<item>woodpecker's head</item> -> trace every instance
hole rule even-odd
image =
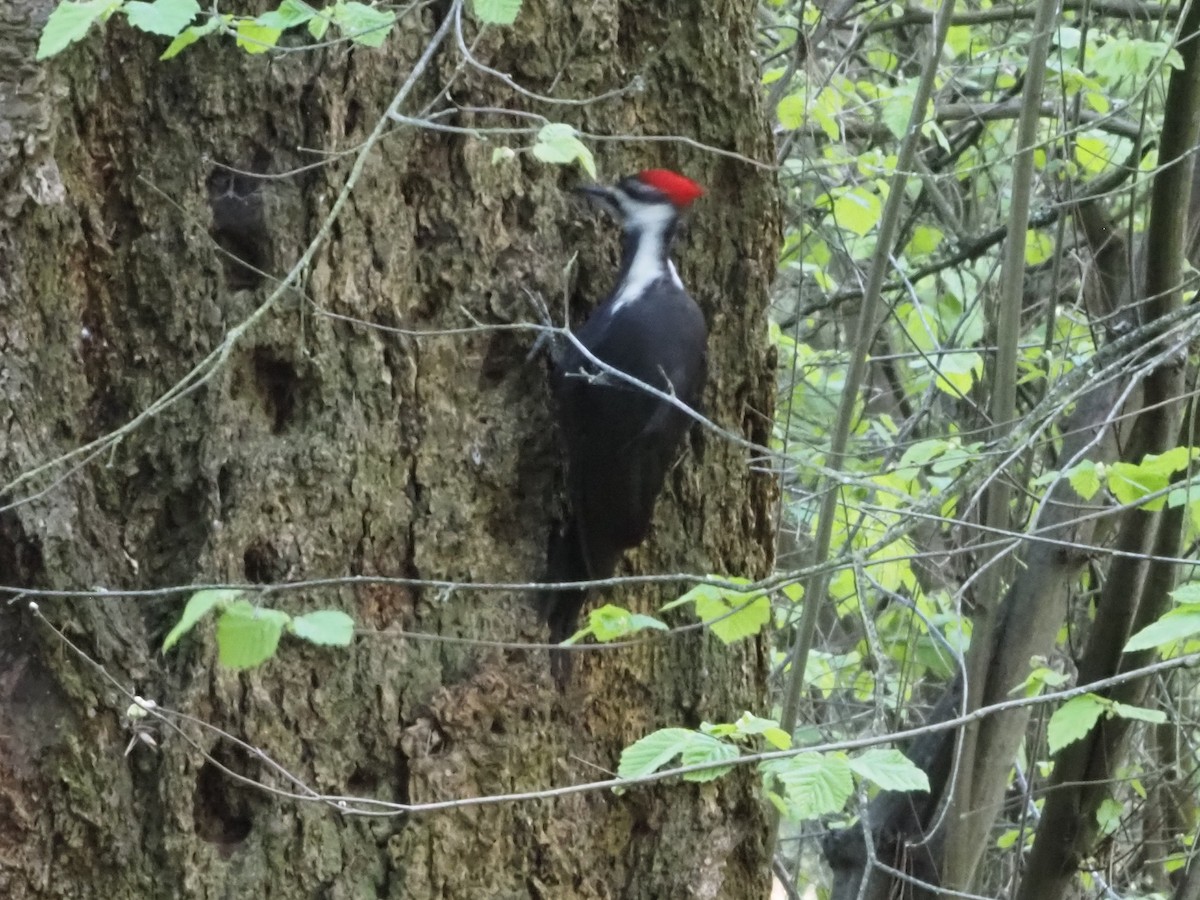
[[[675,220],[681,212],[705,192],[700,185],[680,174],[665,169],[650,169],[622,179],[613,186],[580,186],[579,191],[600,204],[616,217],[626,231],[641,231],[652,228],[659,229]]]

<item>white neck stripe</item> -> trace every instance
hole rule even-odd
[[[675,210],[668,205],[644,203],[624,196],[620,201],[626,222],[626,231],[637,231],[638,239],[633,258],[623,280],[616,291],[613,306],[614,311],[640,297],[650,286],[663,277],[669,277],[682,289],[682,284],[674,267],[666,257],[666,249],[664,245],[666,229],[675,217]]]

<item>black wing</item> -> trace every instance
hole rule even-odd
[[[564,355],[557,372],[555,389],[568,452],[568,481],[573,513],[589,578],[604,578],[611,574],[623,551],[641,544],[648,533],[656,500],[690,423],[690,417],[676,407],[610,374],[603,374],[574,350]],[[597,359],[694,407],[699,401],[704,382],[706,330],[701,312],[685,291],[665,282],[654,294],[618,309],[602,308],[579,330],[578,339]]]

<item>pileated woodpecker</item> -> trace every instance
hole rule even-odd
[[[548,567],[550,581],[581,581],[610,577],[624,551],[642,543],[648,533],[656,500],[691,420],[677,407],[594,365],[571,343],[554,363],[552,379],[560,427],[567,449],[567,481],[571,510],[562,532],[552,537]],[[621,264],[615,288],[574,336],[596,359],[695,408],[699,402],[706,374],[706,325],[701,311],[685,289],[668,255],[680,213],[704,192],[698,184],[670,170],[646,170],[610,186],[590,186],[579,189],[618,218],[623,230]],[[548,592],[542,606],[554,643],[573,634],[586,590]],[[555,658],[556,676],[566,675],[566,658]]]

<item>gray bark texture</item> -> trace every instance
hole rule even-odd
[[[343,608],[364,631],[349,649],[323,649],[285,637],[275,660],[245,673],[218,667],[212,625],[205,622],[165,656],[159,647],[188,597],[39,599],[40,613],[122,686],[199,720],[127,754],[126,698],[19,600],[0,604],[0,895],[13,898],[752,898],[766,893],[764,818],[749,770],[703,785],[677,784],[407,816],[349,818],[322,804],[270,794],[249,781],[295,790],[263,759],[198,723],[211,724],[264,753],[315,791],[413,803],[543,788],[605,778],[622,747],[657,727],[726,720],[763,707],[766,644],[724,645],[696,632],[634,649],[580,654],[565,695],[552,685],[546,652],[403,640],[396,630],[507,641],[544,639],[526,594],[376,585],[277,592],[268,605],[291,612]],[[575,323],[609,289],[617,236],[569,198],[577,174],[521,155],[494,165],[495,140],[400,127],[379,144],[328,240],[296,289],[255,323],[209,380],[90,460],[47,467],[0,498],[0,601],[22,590],[114,590],[371,575],[459,581],[529,582],[541,577],[548,535],[562,511],[561,461],[542,360],[526,361],[534,335],[513,330],[419,337],[365,327],[348,318],[419,331],[534,320],[524,288],[542,293],[558,318],[568,297]],[[203,40],[172,62],[157,61],[165,42],[129,28],[119,15],[46,65],[31,62],[51,0],[7,0],[0,8],[0,486],[128,423],[179,380],[262,303],[274,284],[229,259],[230,253],[275,276],[287,271],[314,237],[354,158],[305,151],[353,151],[371,130],[438,26],[441,6],[409,15],[381,50],[327,49],[251,57],[226,40]],[[674,134],[766,161],[772,150],[752,58],[754,0],[560,3],[527,0],[516,27],[488,30],[474,52],[527,87],[563,97],[593,97],[641,78],[645,89],[584,106],[542,106],[462,63],[452,40],[443,45],[403,112],[415,114],[453,77],[452,100],[461,106],[529,109],[601,134]],[[769,439],[774,385],[764,315],[779,237],[773,185],[762,169],[678,143],[594,143],[605,178],[653,165],[681,169],[709,188],[677,257],[711,327],[707,415],[759,444]],[[696,571],[763,576],[771,564],[773,482],[751,471],[746,451],[704,432],[669,477],[649,543],[627,557],[625,573]],[[607,599],[645,611],[679,592],[671,586],[613,590]],[[514,123],[462,113],[441,121],[460,126]],[[216,164],[274,176],[324,160],[328,164],[279,178],[237,176]]]

